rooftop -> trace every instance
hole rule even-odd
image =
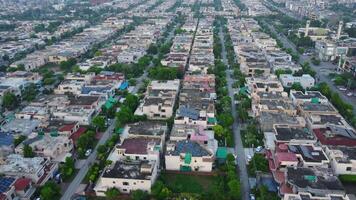
[[[140,121],[140,122],[129,124],[128,125],[129,131],[128,129],[129,134],[135,135],[152,136],[162,136],[167,131],[167,127],[166,123],[158,121]]]
[[[302,156],[304,161],[309,162],[314,162],[319,163],[324,161],[328,161],[328,159],[325,154],[323,150],[320,148],[316,148],[310,145],[289,145],[288,147],[289,151],[300,155]]]
[[[155,164],[155,161],[117,161],[110,167],[106,169],[102,176],[102,177],[107,178],[118,178],[131,179],[150,180],[151,178],[152,171]]]
[[[183,141],[171,142],[169,145],[170,145],[174,148],[168,150],[168,145],[167,146],[167,155],[179,156],[182,153],[190,153],[192,157],[197,157],[210,156],[213,154],[207,150],[198,143],[193,141],[187,140],[181,140]]]
[[[137,138],[128,138],[123,141],[122,144],[116,146],[117,149],[125,149],[125,154],[147,154],[150,147],[160,147],[160,144],[161,140],[156,138],[149,138],[139,137]]]
[[[275,131],[276,129],[276,139],[279,141],[283,141],[302,140],[315,140],[315,138],[314,136],[309,129],[305,128],[297,127],[296,127],[276,126]]]
[[[287,177],[288,183],[297,187],[305,191],[306,190],[311,190],[316,191],[314,190],[324,191],[322,190],[332,193],[331,191],[336,192],[341,192],[345,191],[340,181],[337,177],[333,175],[330,169],[322,168],[308,168],[298,167],[296,168],[292,167],[288,167],[287,170]]]

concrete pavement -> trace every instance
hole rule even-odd
[[[242,199],[245,200],[249,200],[250,198],[250,188],[246,164],[244,149],[242,144],[242,140],[240,132],[241,127],[239,126],[238,122],[238,118],[236,110],[236,106],[234,103],[234,94],[233,90],[232,85],[234,81],[231,77],[231,75],[230,70],[226,70],[227,81],[228,85],[228,91],[232,101],[231,102],[232,114],[234,119],[233,128],[232,126],[234,136],[235,148],[235,155],[237,155],[237,162],[239,170],[238,172],[241,184],[241,189]],[[227,54],[224,41],[224,35],[222,31],[222,27],[220,27],[219,33],[219,37],[222,44],[222,59],[225,65],[228,66],[227,55]]]

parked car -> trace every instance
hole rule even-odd
[[[262,146],[259,146],[256,148],[256,152],[260,152],[264,149],[263,148]]]
[[[347,93],[347,96],[353,96],[353,94],[354,93],[351,92]]]
[[[92,153],[92,149],[88,149],[85,153],[86,158],[87,157]]]
[[[254,194],[250,194],[250,200],[255,200],[255,195]]]
[[[342,91],[346,91],[347,89],[343,87],[340,87],[339,90]]]

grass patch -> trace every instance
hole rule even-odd
[[[213,183],[214,179],[214,176],[202,176],[194,175],[176,174],[172,174],[162,173],[160,177],[160,178],[163,182],[172,192],[177,193],[191,193],[202,194],[208,191],[209,191],[210,187]]]
[[[356,175],[339,175],[339,178],[341,182],[352,183],[356,183]]]

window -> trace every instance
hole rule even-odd
[[[352,168],[351,167],[347,167],[346,170],[347,171],[351,171]]]
[[[113,180],[113,184],[116,184],[115,180],[114,182]]]
[[[129,183],[127,182],[123,182],[123,185],[129,185]]]
[[[139,156],[136,156],[135,159],[138,160],[139,160]]]
[[[124,189],[122,190],[126,192],[127,190],[128,189]]]

